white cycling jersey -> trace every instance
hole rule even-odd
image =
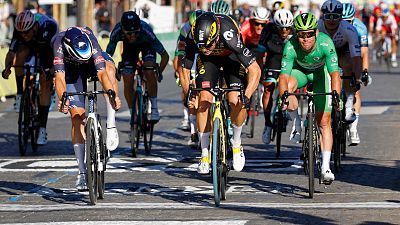
[[[389,30],[388,33],[395,33],[398,27],[397,24],[397,23],[395,18],[391,13],[386,20],[384,20],[381,18],[380,17],[377,21],[376,27],[376,31],[380,31],[382,30],[382,26],[386,26],[386,27],[390,28],[390,32]]]
[[[336,50],[341,49],[345,47],[349,49],[350,53],[350,56],[353,57],[361,56],[360,45],[356,28],[351,24],[345,20],[341,20],[341,21],[337,30],[332,37],[327,31],[324,24],[324,21],[320,19],[318,22],[318,30],[330,36],[334,43]],[[341,51],[337,51],[339,56]]]

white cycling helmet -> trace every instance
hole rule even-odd
[[[27,31],[31,29],[35,23],[35,16],[31,11],[27,10],[23,11],[24,12],[19,13],[15,20],[15,27],[17,31],[22,32],[23,32]]]
[[[254,9],[253,9],[251,13],[250,19],[254,19],[262,21],[266,21],[269,20],[270,15],[270,11],[263,7],[258,7]]]
[[[277,10],[274,15],[274,23],[279,27],[289,27],[293,26],[293,15],[289,10],[285,9],[279,9],[281,10]]]

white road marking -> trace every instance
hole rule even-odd
[[[1,118],[7,113],[0,113],[0,118]]]
[[[200,221],[86,221],[52,222],[29,223],[21,223],[3,224],[6,225],[39,225],[37,224],[44,225],[152,225],[156,224],[161,225],[207,225],[211,224],[226,225],[243,225],[247,223],[247,220],[202,220]]]
[[[52,111],[50,112],[49,113],[48,118],[51,119],[56,119],[65,118],[69,118],[70,116],[69,114],[65,114],[57,111]]]
[[[390,108],[389,106],[362,106],[361,111],[361,115],[377,115],[382,114]]]
[[[175,202],[171,203],[99,203],[94,206],[83,203],[81,204],[68,204],[46,205],[33,205],[11,204],[0,204],[0,211],[4,212],[39,211],[51,211],[72,210],[95,209],[134,209],[138,210],[159,209],[215,209],[214,205],[209,203],[191,202],[184,203]],[[331,203],[254,203],[232,202],[225,202],[220,205],[220,208],[230,209],[253,208],[261,208],[265,209],[269,208],[288,209],[400,209],[400,203],[392,202],[347,202],[339,203],[335,202]]]

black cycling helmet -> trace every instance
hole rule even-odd
[[[141,30],[140,29],[140,21],[141,21],[139,17],[135,12],[131,11],[128,11],[124,12],[121,18],[121,25],[124,31],[133,32]]]
[[[219,25],[219,21],[212,12],[206,12],[202,14],[194,21],[196,22],[192,25],[192,29],[191,31],[194,41],[200,49],[201,48],[206,47],[210,47],[217,39],[219,32],[220,27]]]

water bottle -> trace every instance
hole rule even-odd
[[[229,116],[227,119],[228,133],[229,136],[233,136],[233,131],[231,119]]]

